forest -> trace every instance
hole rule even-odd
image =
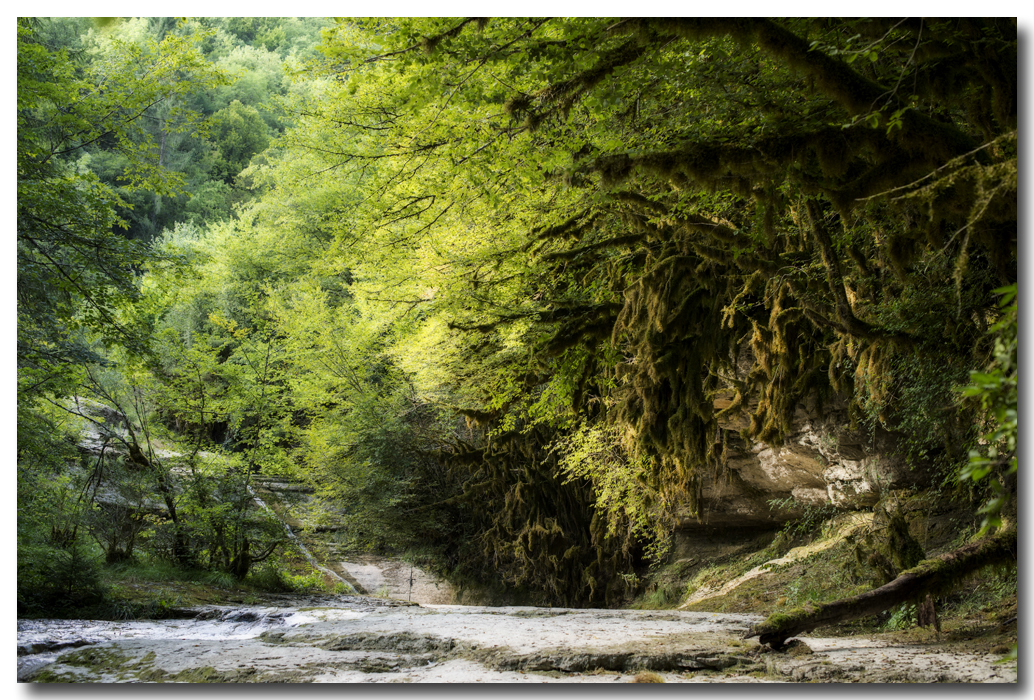
[[[72,616],[118,608],[126,576],[177,569],[222,585],[244,582],[279,590],[325,589],[320,572],[292,564],[283,525],[255,504],[255,479],[274,477],[306,483],[325,512],[343,520],[349,549],[408,557],[454,583],[540,604],[593,607],[627,604],[648,569],[670,561],[675,532],[717,508],[707,485],[735,478],[734,453],[792,444],[799,407],[840,407],[851,429],[874,440],[893,435],[895,456],[970,517],[946,574],[906,535],[863,555],[852,595],[913,576],[905,593],[866,614],[947,590],[980,567],[1016,563],[1017,335],[1017,28],[1015,19],[427,18],[152,18],[19,18],[17,25],[17,471],[19,616]],[[866,507],[900,523],[887,499]]]

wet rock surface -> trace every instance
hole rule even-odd
[[[144,622],[18,621],[19,681],[46,682],[631,682],[639,672],[650,671],[668,682],[1016,682],[1016,662],[1000,664],[997,658],[862,638],[807,638],[779,653],[742,638],[759,615],[657,611],[552,609],[519,607],[432,606],[361,596],[340,596],[294,601],[294,605],[236,608],[214,606],[196,610],[193,619]]]

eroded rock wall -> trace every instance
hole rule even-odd
[[[889,490],[929,486],[932,474],[910,468],[902,454],[900,437],[880,428],[872,434],[850,426],[845,403],[841,401],[820,403],[812,401],[798,406],[791,431],[780,446],[745,439],[741,434],[748,425],[747,417],[756,405],[745,405],[741,411],[722,417],[718,424],[725,430],[727,462],[724,472],[704,476],[703,505],[700,520],[687,514],[682,520],[682,528],[725,526],[774,527],[801,516],[807,508],[832,506],[840,510],[857,510],[871,507]],[[723,397],[715,401],[715,411],[728,407],[731,400]]]

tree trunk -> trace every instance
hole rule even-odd
[[[760,642],[779,649],[791,637],[819,627],[873,615],[902,603],[919,599],[926,594],[935,594],[950,591],[963,578],[989,565],[1015,563],[1017,558],[1017,532],[1014,527],[924,562],[902,573],[888,584],[862,594],[825,604],[808,604],[785,613],[775,613],[749,631],[746,638],[758,636]]]
[[[137,465],[150,471],[156,478],[158,492],[161,496],[174,526],[173,555],[174,562],[187,567],[192,563],[189,542],[178,517],[174,490],[163,467],[149,459],[143,452],[132,429],[127,426],[131,441],[127,442],[130,460]]]

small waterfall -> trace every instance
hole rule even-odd
[[[341,582],[346,586],[349,593],[356,593],[354,587],[347,581],[335,572],[321,565],[295,534],[287,522],[280,518],[255,492],[250,484],[246,486],[253,499],[258,505],[267,511],[280,521],[289,537],[313,567]]]

